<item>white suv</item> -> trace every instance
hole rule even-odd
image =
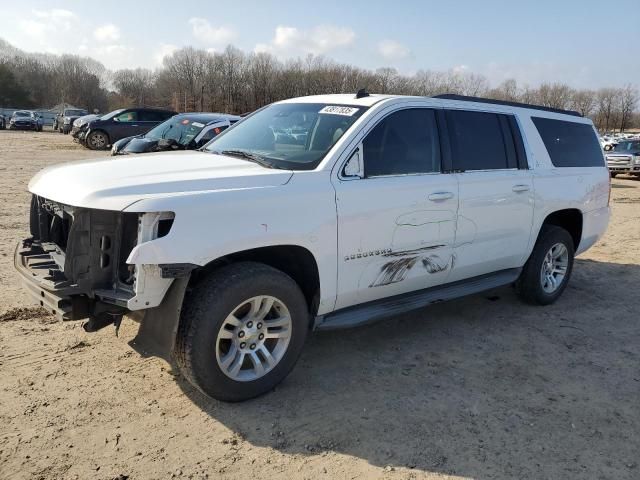
[[[571,112],[452,95],[433,98],[371,95],[362,90],[356,95],[326,95],[285,100],[260,109],[214,139],[202,151],[153,154],[57,166],[44,170],[32,179],[31,237],[19,244],[14,263],[41,304],[67,319],[88,318],[87,332],[121,321],[124,314],[142,321],[136,342],[144,349],[175,360],[187,378],[207,395],[230,402],[246,399],[273,389],[293,368],[310,330],[352,327],[409,310],[512,283],[525,301],[540,305],[552,304],[562,293],[571,275],[574,256],[591,247],[605,231],[609,217],[609,174],[591,121]]]

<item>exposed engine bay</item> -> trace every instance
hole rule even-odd
[[[128,265],[126,260],[137,244],[167,235],[173,223],[173,213],[149,213],[141,214],[73,207],[33,195],[31,203],[30,218],[31,238],[25,239],[18,248],[15,260],[17,269],[27,278],[27,287],[40,300],[40,304],[66,320],[89,318],[87,330],[96,329],[115,321],[130,310],[136,310],[136,305],[147,308],[156,301],[142,298],[146,286],[154,287],[156,297],[164,295],[172,280],[163,275],[160,267]]]

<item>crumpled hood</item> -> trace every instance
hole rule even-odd
[[[186,151],[132,156],[112,157],[103,160],[76,162],[49,167],[36,174],[29,183],[29,191],[39,196],[71,206],[110,210],[122,210],[136,201],[147,198],[167,197],[195,192],[279,186],[287,183],[294,172],[287,170],[270,169],[245,160],[210,153]]]

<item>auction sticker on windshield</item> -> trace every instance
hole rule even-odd
[[[351,116],[358,112],[358,108],[343,106],[326,106],[319,111],[320,114],[330,114],[347,116]]]

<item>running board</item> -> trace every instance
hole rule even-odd
[[[349,328],[355,327],[374,322],[389,317],[394,316],[437,303],[473,294],[512,283],[519,277],[522,268],[514,268],[451,283],[423,290],[412,292],[338,310],[323,316],[316,317],[314,327],[318,330],[327,330]]]

